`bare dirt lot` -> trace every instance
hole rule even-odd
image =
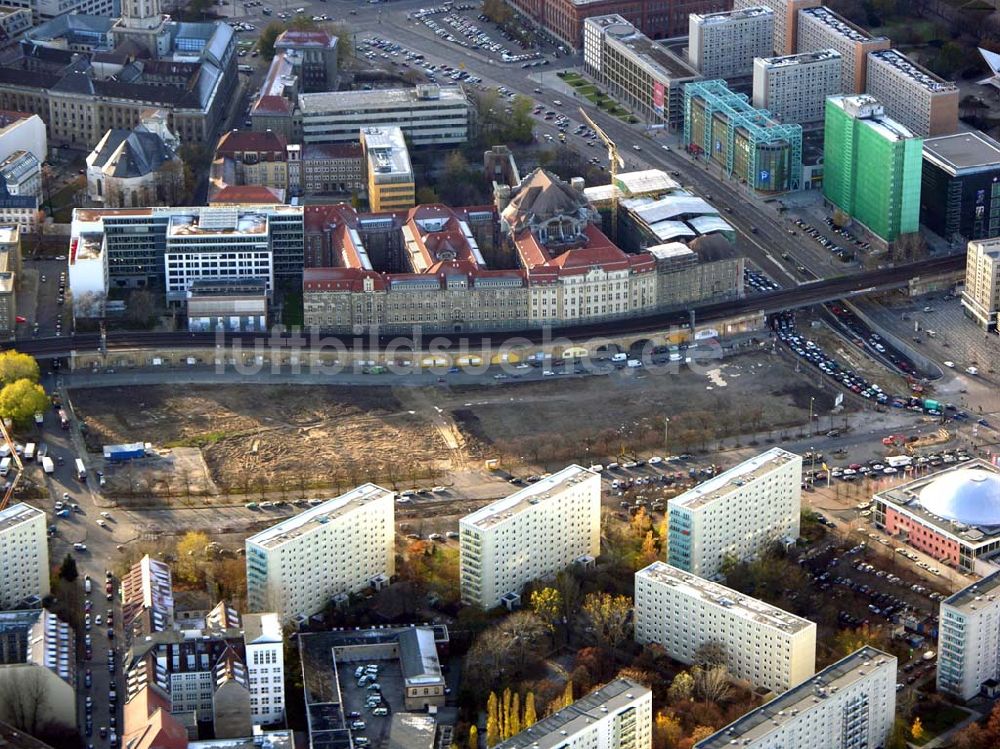
[[[293,386],[156,386],[77,389],[71,394],[77,414],[86,422],[88,447],[98,453],[103,444],[148,441],[160,456],[108,471],[109,495],[250,494],[263,491],[349,487],[371,479],[395,488],[442,483],[472,498],[489,490],[466,492],[466,476],[481,471],[483,458],[500,458],[506,467],[556,468],[571,461],[599,462],[611,455],[663,450],[664,417],[670,417],[668,450],[675,453],[714,448],[720,439],[755,432],[763,440],[795,435],[807,421],[811,397],[817,414],[830,409],[835,392],[816,388],[813,374],[794,372],[794,363],[784,356],[758,351],[714,363],[701,372],[682,368],[678,374],[657,374],[652,370],[625,370],[605,376],[547,378],[541,381],[429,387]]]

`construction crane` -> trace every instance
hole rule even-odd
[[[618,191],[616,180],[618,169],[624,167],[624,161],[619,154],[618,148],[614,141],[605,133],[581,107],[579,111],[584,120],[606,146],[608,150],[609,166],[612,187],[611,200],[611,232],[613,241],[618,242]]]
[[[13,481],[11,481],[0,502],[0,511],[6,509],[14,493],[16,487],[23,473],[23,465],[21,459],[16,450],[15,444],[11,437],[7,427],[0,418],[0,433],[2,433],[3,440],[9,450],[9,454],[16,467],[16,472]]]

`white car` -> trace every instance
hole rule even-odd
[[[954,368],[956,364],[952,361],[944,361],[943,363],[946,367],[950,368]]]

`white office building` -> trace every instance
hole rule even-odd
[[[9,609],[21,607],[28,598],[40,605],[41,599],[50,593],[50,573],[46,529],[46,517],[44,512],[28,504],[18,503],[0,512],[0,560],[4,573],[0,579],[0,609]]]
[[[811,677],[815,671],[816,627],[814,623],[726,587],[703,579],[662,562],[655,562],[635,574],[634,624],[636,641],[643,644],[656,643],[672,658],[688,664],[695,663],[698,649],[709,642],[721,645],[725,652],[727,670],[735,677],[775,692],[785,691]]]
[[[273,289],[274,271],[267,212],[234,208],[205,208],[196,213],[177,213],[170,216],[166,234],[167,246],[164,258],[167,298],[167,302],[184,302],[195,280],[206,280],[227,282],[255,280],[264,282],[269,297]]]
[[[519,601],[520,591],[526,583],[554,575],[576,561],[591,563],[600,554],[600,475],[576,465],[572,465],[462,518],[460,522],[460,568],[462,601],[488,610],[502,603],[511,607]]]
[[[986,682],[1000,680],[1000,572],[996,572],[961,590],[941,602],[939,614],[937,688],[939,692],[950,694],[962,700],[968,700],[978,695]]]
[[[284,680],[283,659],[284,641],[281,617],[275,613],[243,614],[242,621],[244,634],[245,660],[247,668],[251,718],[253,725],[266,725],[284,720]]]
[[[745,9],[706,14],[689,14],[689,60],[705,78],[729,78],[750,76],[752,72],[754,58],[772,55],[774,28],[774,12],[768,8],[758,6]]]
[[[695,749],[798,749],[812,747],[827,749],[879,749],[885,745],[894,722],[897,658],[876,649],[866,646],[819,672],[815,676],[747,714],[695,745]]]
[[[668,560],[672,565],[706,578],[718,578],[725,558],[743,560],[752,557],[773,542],[792,542],[798,537],[800,526],[802,458],[777,447],[764,453],[742,463],[681,494],[669,503],[669,545]]]
[[[369,483],[305,511],[247,539],[246,550],[248,605],[252,611],[277,611],[284,622],[296,619],[300,621],[322,610],[332,599],[343,600],[347,595],[385,584],[394,573],[394,492]]]
[[[619,678],[590,693],[511,738],[498,744],[494,749],[650,749],[652,745],[652,691],[631,679]]]
[[[840,89],[842,57],[837,51],[830,49],[777,57],[755,58],[753,68],[753,107],[767,110],[782,123],[805,125],[824,122],[825,114],[825,103],[826,97],[838,94]]]
[[[366,127],[399,127],[414,146],[464,143],[468,140],[470,105],[461,87],[424,84],[414,88],[327,92],[299,94],[298,101],[302,125],[302,139],[305,144],[348,142],[357,142],[359,130]]]

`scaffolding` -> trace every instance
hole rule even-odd
[[[706,157],[711,158],[711,150],[725,150],[724,166],[727,176],[734,176],[737,133],[746,138],[748,145],[747,163],[745,173],[735,173],[755,190],[769,193],[801,190],[802,174],[802,127],[797,124],[781,124],[774,119],[768,110],[754,108],[746,95],[731,91],[723,79],[688,83],[684,88],[684,147],[699,146]],[[787,167],[785,177],[777,184],[768,170],[763,168],[759,161],[760,146],[780,144],[787,153]],[[704,114],[700,132],[695,134],[692,108],[697,101],[703,108]],[[725,118],[726,126],[724,137],[713,142],[713,121],[718,117]]]

